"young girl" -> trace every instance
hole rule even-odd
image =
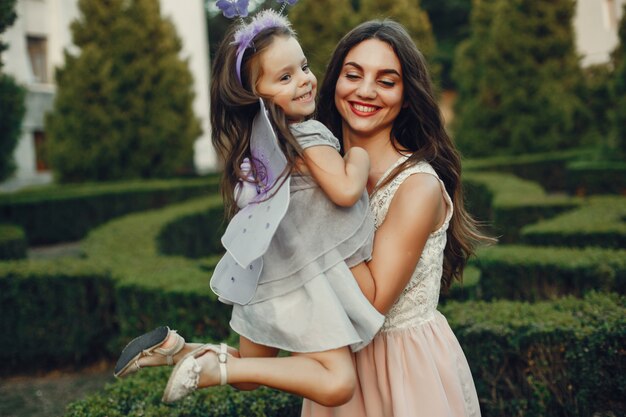
[[[182,398],[200,386],[230,383],[250,383],[266,385],[298,394],[324,404],[335,405],[349,401],[356,383],[349,347],[356,351],[363,347],[374,337],[385,318],[368,302],[360,287],[373,299],[372,284],[365,262],[370,258],[374,227],[365,190],[369,168],[369,157],[363,149],[354,147],[342,158],[338,141],[321,123],[306,119],[314,112],[317,84],[287,19],[271,11],[260,12],[249,24],[228,35],[216,54],[211,91],[213,142],[224,161],[223,193],[227,214],[236,213],[234,192],[243,179],[251,177],[260,182],[262,168],[253,163],[249,144],[253,120],[259,111],[259,98],[263,98],[269,110],[269,116],[287,161],[291,191],[289,206],[263,258],[263,269],[253,299],[246,304],[233,304],[231,326],[240,336],[240,351],[228,355],[224,346],[207,345],[191,348],[179,336],[163,327],[136,339],[126,347],[115,371],[119,377],[147,365],[178,362],[165,390],[164,401],[169,402]],[[279,348],[295,353],[290,357],[274,358]],[[189,352],[181,360],[182,351]]]

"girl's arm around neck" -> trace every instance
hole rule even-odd
[[[444,222],[446,210],[446,204],[443,198],[441,186],[436,178],[428,174],[414,174],[405,180],[394,195],[384,222],[378,229],[375,235],[372,260],[367,264],[375,285],[374,298],[370,300],[376,309],[383,314],[386,314],[398,298],[408,283],[420,258],[429,235]]]
[[[310,147],[304,150],[304,162],[308,172],[332,202],[340,206],[347,207],[354,205],[361,197],[367,182],[370,165],[369,157],[365,149],[354,147],[343,158],[333,147],[322,145]]]

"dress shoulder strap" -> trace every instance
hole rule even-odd
[[[375,217],[375,224],[377,229],[381,225],[385,218],[390,205],[396,191],[405,180],[412,175],[420,173],[424,173],[432,175],[437,178],[441,186],[443,195],[448,207],[445,220],[441,227],[434,233],[447,229],[450,220],[452,216],[453,208],[453,204],[446,190],[443,182],[429,163],[421,161],[407,168],[402,171],[387,184],[383,187],[379,189],[371,196],[370,205]],[[394,168],[406,160],[409,157],[403,157],[395,163],[381,179],[379,183],[383,181]]]

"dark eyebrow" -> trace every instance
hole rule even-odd
[[[390,74],[395,75],[399,77],[401,77],[400,73],[397,70],[393,69],[384,69],[377,72],[380,74]],[[358,64],[354,62],[347,62],[344,64],[344,68],[346,66],[350,66],[354,67],[358,70],[363,71],[363,67]]]

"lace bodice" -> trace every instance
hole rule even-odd
[[[443,194],[448,206],[445,221],[439,229],[430,234],[415,270],[410,280],[398,299],[388,313],[381,331],[388,331],[398,329],[402,329],[419,325],[434,318],[435,313],[438,302],[443,265],[443,253],[446,243],[446,233],[453,210],[453,206],[442,182],[432,167],[427,162],[421,162],[404,170],[389,183],[374,194],[369,202],[374,215],[377,229],[384,221],[391,202],[395,193],[404,180],[411,175],[419,173],[425,173],[435,176],[440,181]],[[407,157],[401,157],[382,177],[379,183],[383,181],[395,167],[405,161]]]

